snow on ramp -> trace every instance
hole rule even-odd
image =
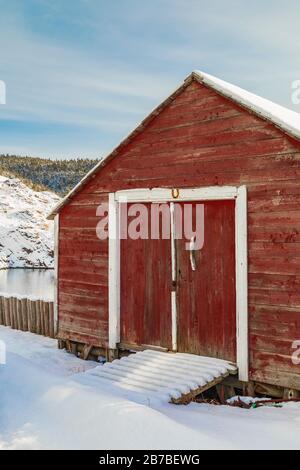
[[[145,350],[92,369],[86,372],[85,376],[91,376],[100,380],[99,382],[110,383],[117,387],[134,392],[145,397],[149,401],[153,400],[158,400],[176,403],[186,400],[190,401],[194,396],[209,388],[222,380],[230,374],[235,374],[237,370],[236,366],[230,362],[219,359],[193,355],[184,353],[167,353],[150,350]]]

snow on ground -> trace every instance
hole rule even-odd
[[[191,404],[187,406],[178,406],[160,402],[154,403],[150,406],[109,384],[105,386],[84,371],[96,365],[92,362],[85,362],[63,351],[56,350],[56,341],[28,333],[18,332],[5,327],[0,327],[0,339],[7,344],[7,364],[0,366],[0,449],[175,449],[279,449],[300,449],[300,405],[294,403],[286,404],[283,408],[263,407],[256,409],[241,409],[232,407],[201,404]]]
[[[48,373],[60,376],[69,376],[80,373],[99,365],[98,363],[91,361],[83,361],[68,353],[64,350],[57,349],[57,341],[50,338],[45,337],[28,332],[24,332],[17,330],[10,329],[9,327],[0,326],[0,340],[5,342],[7,351],[23,358],[34,365],[43,369]]]
[[[18,179],[0,176],[0,268],[24,267],[49,268],[54,268],[53,253],[53,222],[45,220],[47,216],[55,205],[59,202],[60,198],[53,193],[47,191],[37,192],[28,187]]]

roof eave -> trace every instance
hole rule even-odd
[[[280,130],[291,137],[299,141],[300,141],[300,131],[287,124],[284,124],[274,116],[267,112],[262,109],[259,109],[247,100],[244,100],[237,96],[233,93],[225,90],[221,87],[217,85],[211,80],[207,79],[200,71],[193,71],[191,75],[195,80],[202,84],[207,86],[215,91],[222,96],[228,99],[237,104],[249,112],[251,112],[257,116],[271,123]]]

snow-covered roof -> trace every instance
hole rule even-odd
[[[287,108],[259,96],[204,72],[197,70],[190,74],[180,86],[165,100],[148,115],[119,145],[96,165],[65,197],[54,209],[49,215],[47,219],[53,219],[75,194],[80,191],[84,184],[92,178],[106,163],[118,153],[122,146],[127,144],[133,137],[143,130],[148,122],[149,122],[163,110],[192,80],[196,80],[213,89],[218,93],[224,96],[257,115],[269,121],[286,133],[299,140],[300,140],[300,114]]]
[[[269,120],[286,132],[300,140],[300,113],[291,110],[243,89],[237,86],[210,75],[201,71],[195,71],[194,75],[198,77],[201,82],[220,93],[264,118]]]

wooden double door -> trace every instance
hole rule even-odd
[[[128,237],[120,240],[120,282],[121,286],[120,305],[120,333],[121,343],[140,346],[159,346],[170,350],[174,349],[174,331],[176,336],[176,351],[236,361],[236,298],[235,267],[235,200],[223,200],[221,201],[203,201],[191,202],[193,218],[196,213],[197,206],[202,205],[203,216],[203,246],[199,249],[187,249],[188,243],[193,241],[187,239],[183,225],[184,219],[175,218],[175,230],[170,229],[170,238],[163,233],[163,223],[159,228],[159,236],[155,238],[151,237],[150,216],[148,222],[148,237]],[[154,203],[147,203],[146,207],[150,215]],[[172,206],[176,214],[176,205],[184,204],[174,202]],[[171,205],[167,204],[171,213]],[[178,232],[183,237],[177,237]]]

